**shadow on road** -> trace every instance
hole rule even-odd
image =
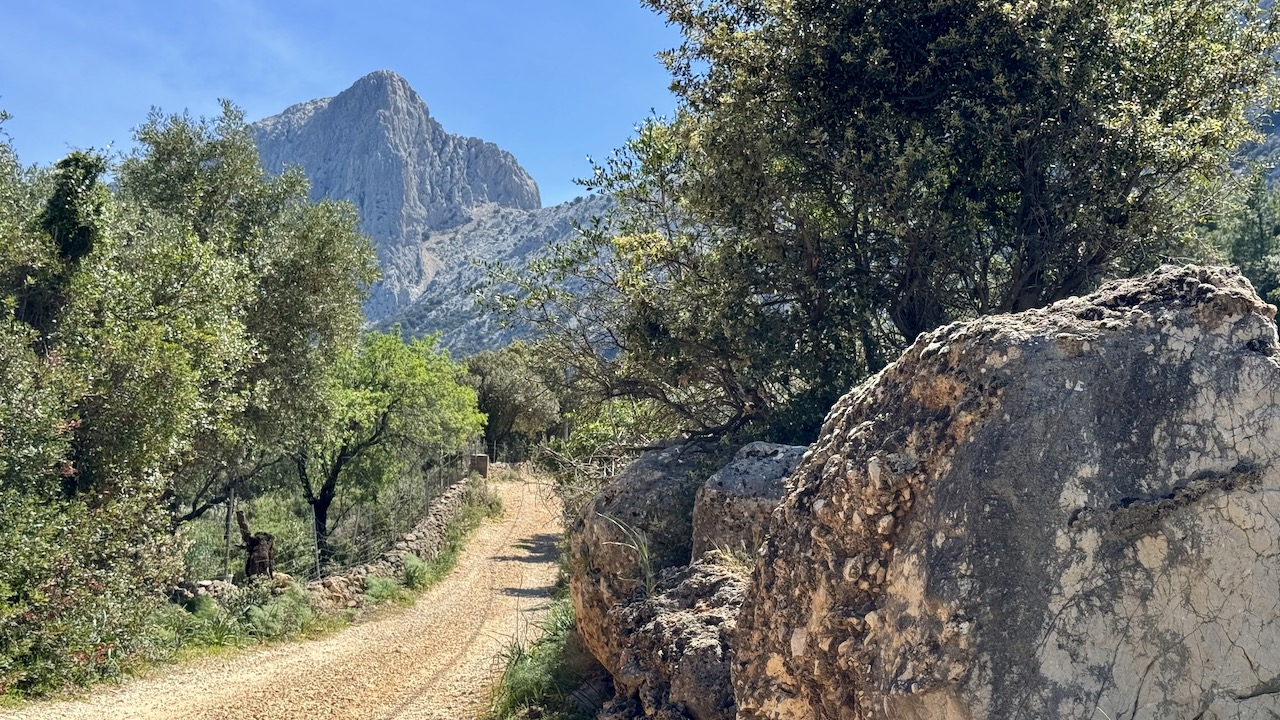
[[[503,595],[513,597],[548,600],[550,599],[555,589],[554,585],[545,585],[547,586],[531,587],[526,588],[514,587],[504,588],[498,591]]]
[[[523,550],[528,554],[522,555],[507,555],[493,556],[492,559],[498,561],[514,561],[534,564],[541,563],[554,563],[557,556],[557,544],[560,537],[553,533],[542,533],[519,541],[512,546],[517,549]]]

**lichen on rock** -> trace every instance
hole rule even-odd
[[[754,554],[763,538],[771,514],[783,496],[785,481],[797,467],[806,448],[802,446],[783,445],[764,442],[753,442],[739,449],[730,463],[717,471],[699,488],[694,504],[692,524],[692,559],[696,560],[709,551],[719,550],[748,555]]]
[[[920,337],[899,360],[845,396],[833,409],[775,513],[737,626],[733,675],[739,718],[934,719],[1272,717],[1280,713],[1280,372],[1274,313],[1235,270],[1174,266],[1042,309],[948,326]]]

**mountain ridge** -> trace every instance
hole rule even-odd
[[[404,78],[387,69],[369,73],[335,96],[300,102],[251,125],[264,169],[273,174],[298,165],[311,181],[313,199],[329,198],[351,201],[360,213],[362,230],[372,238],[383,276],[373,287],[364,312],[371,325],[388,326],[403,321],[408,333],[444,332],[444,345],[459,352],[504,344],[512,334],[499,328],[467,298],[482,278],[474,260],[492,261],[497,253],[519,268],[544,251],[548,244],[572,236],[574,223],[587,221],[608,203],[581,199],[544,209],[536,182],[511,153],[483,139],[452,134],[430,115],[429,106]]]

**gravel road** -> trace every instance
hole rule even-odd
[[[514,636],[531,633],[531,624],[546,610],[555,576],[555,546],[560,530],[558,509],[534,484],[523,482],[494,483],[506,510],[501,518],[486,521],[473,535],[450,576],[419,598],[414,606],[344,630],[326,638],[206,658],[165,670],[158,676],[94,690],[86,699],[38,703],[11,712],[0,711],[0,717],[27,720],[171,720],[178,718],[218,720],[367,719],[473,718],[487,701],[496,656]]]

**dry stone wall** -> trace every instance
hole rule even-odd
[[[308,583],[307,588],[318,608],[325,610],[363,607],[365,599],[365,577],[400,578],[404,571],[404,557],[413,554],[427,561],[440,553],[447,537],[448,527],[464,508],[471,488],[469,481],[462,481],[445,490],[431,505],[425,517],[409,532],[401,536],[390,549],[371,562]]]

